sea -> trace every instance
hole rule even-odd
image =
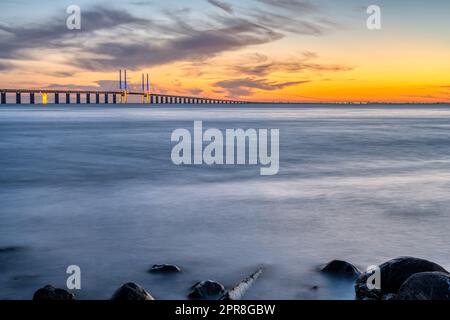
[[[0,105],[0,299],[31,299],[37,289],[48,284],[66,289],[67,266],[78,265],[81,271],[81,289],[73,291],[78,299],[109,299],[117,288],[127,282],[137,282],[157,299],[186,299],[192,285],[201,280],[219,280],[228,290],[262,266],[264,272],[245,295],[244,299],[354,299],[353,280],[326,275],[319,271],[321,266],[334,259],[347,260],[362,270],[399,256],[413,256],[428,259],[450,268],[450,105],[245,105],[59,105]],[[279,173],[271,176],[261,176],[259,165],[175,165],[171,158],[173,131],[182,127],[193,131],[194,121],[202,120],[204,129],[279,129]],[[177,274],[156,274],[147,272],[155,264],[177,264],[183,271]]]

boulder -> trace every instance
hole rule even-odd
[[[438,272],[424,272],[420,273],[417,273],[413,275],[404,282],[400,288],[397,298],[399,300],[445,300],[450,301],[450,276],[448,273]]]
[[[56,288],[50,285],[48,285],[38,290],[34,293],[33,298],[33,300],[38,301],[52,301],[71,300],[75,300],[75,295],[63,289]]]
[[[118,289],[116,290],[111,299],[111,300],[118,301],[135,301],[150,300],[154,300],[154,299],[144,288],[139,285],[135,283],[126,283]]]
[[[448,273],[444,268],[435,263],[422,259],[411,257],[400,257],[387,261],[379,266],[380,270],[381,286],[381,290],[370,290],[367,286],[367,280],[373,274],[369,272],[366,272],[360,275],[356,281],[355,286],[356,299],[382,299],[383,296],[391,293],[393,294],[397,294],[400,288],[405,281],[414,274],[424,272],[439,272]]]
[[[153,265],[149,271],[149,272],[160,273],[174,273],[181,272],[181,268],[176,265],[164,264],[156,264],[158,265]]]
[[[198,282],[190,288],[193,290],[189,293],[188,297],[192,299],[205,299],[211,297],[221,296],[225,293],[225,289],[223,285],[215,281],[209,280]]]
[[[321,271],[328,274],[342,276],[355,279],[356,278],[361,274],[360,270],[355,266],[352,264],[345,261],[339,260],[334,260],[325,265],[321,270]]]

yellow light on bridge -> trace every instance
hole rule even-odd
[[[46,93],[42,93],[42,104],[45,105],[48,103],[48,94]]]

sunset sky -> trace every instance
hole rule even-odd
[[[0,88],[50,87],[118,89],[118,69],[128,69],[129,82],[139,87],[141,73],[149,73],[153,92],[214,97],[238,98],[257,101],[288,101],[311,102],[358,101],[420,102],[450,102],[450,0],[396,0],[345,1],[327,0],[145,0],[109,1],[75,0],[0,0]],[[373,4],[380,5],[382,12],[382,30],[367,30],[367,7]],[[76,4],[81,8],[81,30],[66,29],[67,5]]]

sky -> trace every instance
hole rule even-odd
[[[314,102],[450,102],[450,0],[419,0],[347,0],[138,0],[110,1],[76,0],[0,0],[0,88],[70,88],[107,90],[118,89],[118,69],[127,69],[130,87],[140,89],[141,73],[149,73],[152,92],[220,98],[232,98],[253,101]],[[81,10],[81,30],[69,30],[65,24],[69,14],[65,11],[69,5],[77,5]],[[381,30],[368,30],[366,23],[369,16],[366,11],[370,5],[378,5],[381,10]]]

